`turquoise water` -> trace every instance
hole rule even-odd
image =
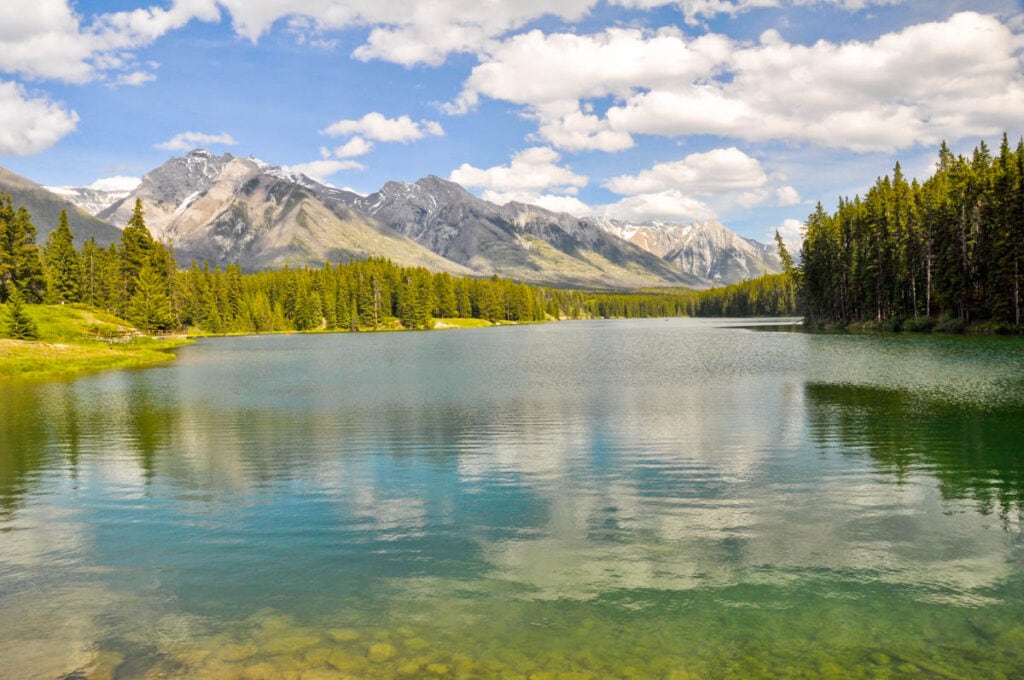
[[[681,319],[566,323],[446,332],[256,337],[205,340],[183,349],[174,365],[141,371],[103,373],[73,381],[2,386],[0,401],[0,673],[4,678],[394,678],[818,678],[1011,678],[1024,676],[1024,344],[1015,339],[900,336],[822,336],[742,328],[748,322]]]

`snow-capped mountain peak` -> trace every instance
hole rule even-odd
[[[732,283],[768,272],[777,272],[782,269],[774,246],[743,238],[715,220],[695,221],[689,224],[681,224],[659,221],[632,223],[605,218],[591,218],[596,225],[609,232],[671,262],[684,272],[720,283]]]

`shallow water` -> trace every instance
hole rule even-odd
[[[1016,339],[898,336],[825,336],[737,329],[747,321],[680,320],[589,322],[428,333],[256,337],[206,340],[182,350],[172,366],[39,384],[4,386],[0,394],[0,663],[5,678],[137,678],[418,677],[441,678],[1019,677],[1024,674],[1024,344]]]

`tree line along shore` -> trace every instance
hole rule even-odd
[[[996,157],[982,141],[969,158],[953,155],[943,142],[934,174],[922,183],[906,179],[898,162],[891,176],[880,177],[864,197],[840,198],[837,211],[829,215],[820,203],[807,220],[798,264],[794,263],[781,239],[776,237],[785,271],[710,290],[660,289],[624,293],[562,289],[493,278],[460,277],[374,258],[320,266],[245,273],[236,265],[210,268],[205,262],[180,268],[170,247],[151,237],[139,200],[118,241],[105,247],[91,239],[77,249],[65,213],[41,247],[29,212],[0,193],[0,338],[0,376],[75,369],[74,352],[87,354],[84,365],[147,363],[168,358],[165,350],[183,342],[184,336],[284,332],[404,330],[591,318],[632,318],[685,316],[803,316],[807,327],[817,329],[1021,332],[1021,280],[1024,275],[1024,139],[1012,150],[1005,134]],[[50,349],[24,347],[31,340],[46,343]]]
[[[491,323],[525,323],[568,318],[671,316],[725,313],[748,314],[794,313],[795,293],[774,275],[714,291],[664,290],[633,293],[596,293],[532,285],[496,278],[481,279],[400,266],[380,257],[315,267],[244,273],[236,264],[221,268],[193,262],[187,270],[179,267],[170,248],[151,237],[139,201],[118,242],[103,248],[91,239],[78,250],[64,213],[42,247],[36,244],[36,229],[26,208],[13,206],[9,196],[0,195],[0,302],[6,306],[6,335],[23,339],[34,338],[30,308],[37,305],[79,305],[108,313],[149,334],[184,332],[204,334],[411,329],[431,328],[438,319],[482,320]]]
[[[835,213],[827,213],[820,204],[807,220],[799,267],[793,268],[808,326],[818,328],[864,328],[1021,333],[1022,313],[1021,287],[1024,267],[1024,138],[1013,149],[1005,133],[995,157],[983,141],[970,157],[954,156],[946,144],[941,144],[934,174],[923,182],[907,181],[898,162],[891,176],[880,177],[864,197],[842,198]]]

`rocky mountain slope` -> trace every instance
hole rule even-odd
[[[39,244],[43,244],[51,231],[56,228],[61,210],[67,210],[69,225],[75,235],[75,242],[79,247],[90,238],[95,238],[98,244],[105,246],[120,239],[120,230],[108,222],[97,218],[80,209],[64,198],[55,194],[38,184],[0,167],[0,192],[10,194],[14,205],[21,205],[27,207],[37,231]]]
[[[675,270],[660,258],[570,215],[554,213],[535,206],[513,203],[499,206],[475,197],[457,184],[429,175],[413,183],[389,182],[380,191],[365,197],[349,193],[338,197],[356,210],[376,219],[436,253],[478,272],[536,283],[571,286],[625,288],[664,285],[690,285],[701,286],[704,282]]]
[[[579,218],[516,202],[500,206],[478,198],[454,183],[430,175],[413,183],[389,182],[368,197],[328,186],[305,175],[255,159],[213,154],[202,149],[171,159],[146,175],[136,188],[100,211],[92,229],[104,229],[103,243],[119,237],[109,224],[124,226],[138,198],[143,202],[147,224],[154,237],[170,243],[182,265],[194,259],[222,265],[234,262],[248,269],[311,265],[371,256],[388,257],[397,263],[462,274],[495,275],[531,283],[599,289],[681,286],[701,288],[730,283],[780,269],[774,247],[740,237],[717,222],[631,224],[602,218]],[[61,196],[95,207],[112,198],[82,190],[55,189],[57,196],[33,184],[55,204],[70,205]]]
[[[128,221],[136,199],[142,200],[148,227],[155,238],[171,243],[181,264],[194,259],[216,264],[238,263],[247,270],[321,264],[326,260],[339,262],[371,256],[388,257],[400,265],[419,266],[466,275],[473,272],[437,255],[338,202],[322,200],[316,193],[297,183],[265,172],[267,166],[252,159],[235,158],[229,154],[218,156],[199,149],[184,157],[174,158],[146,175],[137,189],[98,215],[119,224]]]
[[[128,195],[131,191],[125,190],[101,190],[88,187],[58,187],[44,186],[46,190],[71,203],[83,211],[91,215],[96,215]]]
[[[781,264],[775,246],[744,238],[736,234],[717,221],[694,222],[688,225],[659,222],[632,224],[614,220],[594,219],[593,224],[654,254],[673,264],[678,270],[710,281],[717,285],[733,283],[768,273],[781,272]]]

